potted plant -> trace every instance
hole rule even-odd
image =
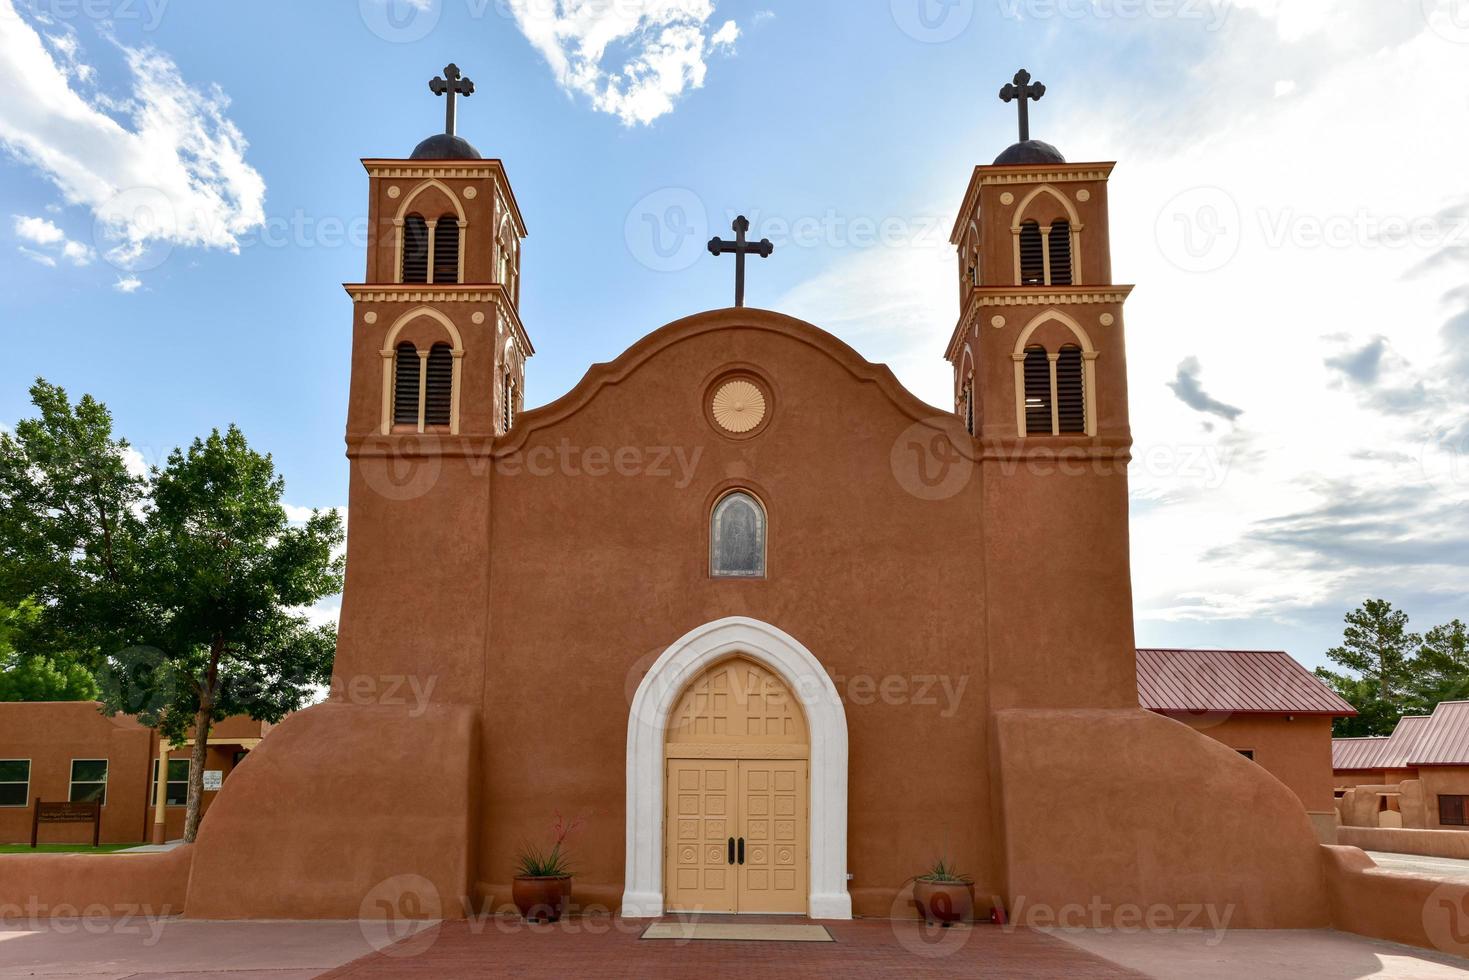
[[[512,888],[513,901],[523,917],[530,921],[557,922],[564,916],[571,896],[573,875],[565,847],[566,840],[579,824],[577,820],[568,825],[558,812],[552,830],[552,843],[549,849],[530,844],[522,844],[517,856],[516,872]]]
[[[914,901],[922,918],[930,924],[938,921],[945,929],[957,922],[972,920],[975,902],[973,879],[957,870],[948,858],[942,857],[935,861],[930,870],[914,879]]]

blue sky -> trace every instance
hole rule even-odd
[[[1141,644],[1284,647],[1315,665],[1346,610],[1371,593],[1398,600],[1421,626],[1469,613],[1469,363],[1455,339],[1469,343],[1469,196],[1461,175],[1469,138],[1469,0],[1381,0],[1344,16],[1325,0],[604,0],[347,0],[210,4],[163,0],[0,0],[0,328],[9,355],[0,362],[0,424],[27,415],[26,386],[37,375],[104,399],[148,462],[211,427],[236,422],[279,462],[293,506],[342,506],[347,494],[342,444],[351,308],[339,284],[362,278],[366,180],[359,157],[405,155],[444,118],[425,83],[452,59],[479,87],[460,110],[460,131],[486,155],[503,158],[528,224],[522,314],[539,352],[528,368],[528,403],[546,403],[661,323],[730,301],[731,263],[701,256],[700,244],[742,211],[779,244],[776,256],[751,268],[750,303],[805,316],[892,367],[922,398],[946,408],[950,397],[942,351],[957,313],[947,235],[971,169],[1014,140],[1014,114],[994,93],[1023,64],[1051,89],[1033,113],[1034,132],[1076,160],[1120,160],[1111,198],[1115,278],[1140,284],[1127,318],[1138,463],[1134,468],[1134,558]],[[691,247],[660,255],[652,228]],[[149,226],[147,208],[173,215]]]

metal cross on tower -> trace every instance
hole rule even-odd
[[[457,117],[456,96],[471,96],[475,91],[474,83],[470,79],[463,77],[457,65],[451,63],[445,68],[443,77],[437,77],[429,82],[430,90],[437,96],[447,96],[446,115],[446,133],[451,136],[457,135]]]
[[[1014,76],[1013,83],[1005,85],[1000,92],[1000,99],[1007,103],[1018,100],[1020,139],[1020,143],[1029,142],[1030,136],[1028,102],[1040,100],[1046,92],[1045,85],[1038,82],[1031,84],[1032,76],[1023,68]]]
[[[736,257],[736,307],[744,307],[746,256],[751,253],[766,259],[772,255],[775,247],[767,238],[757,243],[747,243],[746,236],[751,225],[746,217],[741,215],[732,223],[732,229],[736,234],[736,242],[729,242],[716,237],[709,242],[708,249],[713,256],[733,253]]]

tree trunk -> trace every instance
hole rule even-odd
[[[191,755],[184,837],[184,842],[190,844],[195,842],[202,811],[203,779],[207,756],[208,738],[212,722],[213,704],[217,679],[219,658],[222,651],[222,642],[217,640],[212,648],[209,666],[199,694],[199,708],[195,718],[193,747]]]

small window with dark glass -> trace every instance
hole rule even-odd
[[[766,513],[758,500],[749,493],[737,491],[722,497],[714,507],[711,522],[710,551],[711,575],[715,577],[746,578],[761,578],[765,576],[766,554]]]

